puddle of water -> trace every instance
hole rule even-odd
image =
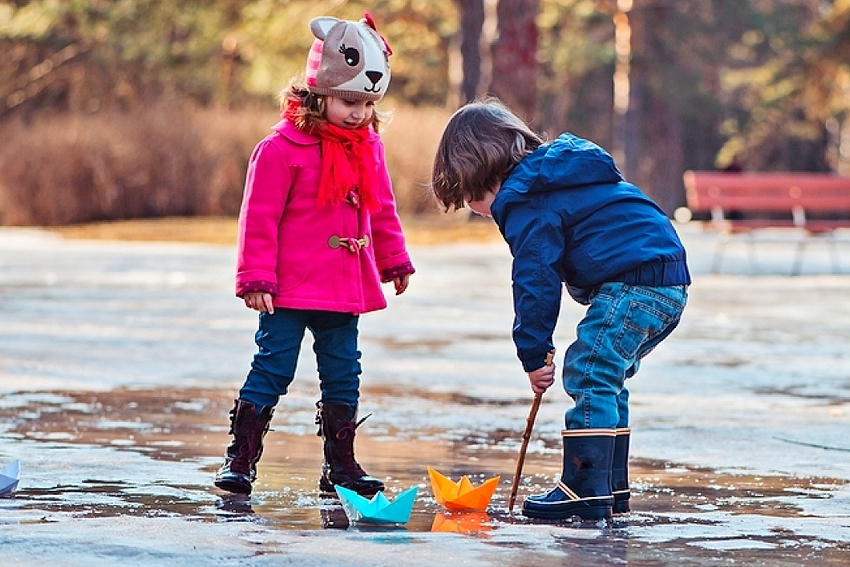
[[[838,521],[811,516],[808,503],[840,496],[850,501],[839,480],[734,474],[636,458],[630,464],[633,482],[632,513],[602,524],[543,524],[509,514],[506,508],[513,468],[519,432],[503,429],[461,433],[434,428],[411,435],[372,435],[367,425],[357,441],[358,458],[368,471],[385,479],[389,498],[414,484],[421,490],[409,522],[403,526],[351,525],[336,500],[319,497],[317,486],[321,443],[312,424],[313,405],[306,399],[288,399],[278,410],[269,433],[254,492],[250,497],[222,493],[209,484],[227,440],[227,414],[233,400],[216,390],[120,390],[88,393],[65,392],[0,407],[0,423],[6,423],[2,436],[34,449],[35,461],[25,459],[21,487],[15,498],[0,500],[0,524],[46,530],[59,523],[79,535],[111,517],[122,524],[178,519],[204,531],[224,525],[236,529],[227,536],[263,548],[262,557],[282,553],[282,542],[301,541],[324,531],[346,534],[386,565],[391,555],[420,546],[434,554],[434,547],[447,546],[449,555],[475,552],[473,557],[498,557],[501,565],[527,565],[530,557],[536,565],[575,556],[584,565],[655,565],[674,560],[678,565],[743,564],[792,565],[804,559],[811,565],[845,565],[850,555],[850,516]],[[450,513],[435,503],[424,466],[431,465],[454,479],[467,473],[475,484],[501,473],[502,479],[487,512]],[[528,494],[547,490],[560,471],[560,450],[541,441],[542,449],[527,460],[519,501]],[[456,395],[429,394],[420,403],[454,404],[474,408],[485,402]],[[339,550],[322,548],[311,555],[332,562]],[[80,462],[92,463],[83,475],[79,470]],[[424,564],[423,556],[410,559],[412,565]],[[161,546],[178,545],[167,537]],[[384,392],[367,392],[380,400]]]
[[[233,248],[61,241],[37,231],[0,230],[0,292],[3,308],[0,351],[0,465],[19,457],[23,462],[21,489],[15,498],[0,499],[0,543],[4,564],[77,567],[107,564],[206,566],[211,564],[392,566],[687,565],[845,566],[850,564],[850,494],[846,434],[850,405],[846,368],[850,305],[846,300],[847,277],[830,275],[826,254],[797,278],[785,277],[795,250],[760,260],[760,275],[751,278],[745,250],[724,262],[725,275],[707,275],[715,242],[696,233],[683,232],[695,276],[687,316],[671,340],[651,356],[633,384],[633,456],[633,513],[602,526],[538,524],[510,516],[505,508],[530,397],[511,344],[510,256],[503,242],[416,248],[417,280],[403,296],[389,298],[391,308],[362,318],[362,347],[367,365],[362,412],[375,412],[358,435],[358,459],[394,493],[415,484],[422,486],[410,523],[400,528],[347,527],[338,507],[317,497],[320,449],[313,422],[315,388],[313,351],[305,346],[296,388],[278,404],[253,497],[239,500],[215,490],[210,483],[227,441],[227,413],[233,401],[223,393],[236,385],[254,351],[255,316],[232,297]],[[559,431],[567,398],[555,391],[544,399],[529,449],[519,497],[548,489],[560,470]],[[426,464],[455,478],[468,473],[474,480],[503,475],[492,504],[484,516],[446,516],[430,495]],[[560,351],[568,345],[584,308],[565,300],[555,338]],[[475,296],[446,297],[444,289],[476,289]]]

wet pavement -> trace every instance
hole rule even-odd
[[[506,510],[520,437],[532,398],[510,341],[510,260],[503,242],[413,247],[417,270],[408,293],[391,299],[388,310],[364,316],[361,325],[364,372],[361,413],[374,413],[358,431],[357,454],[365,469],[387,482],[389,496],[417,484],[421,487],[410,522],[402,526],[349,525],[337,502],[319,497],[320,440],[315,434],[316,367],[307,341],[293,388],[277,408],[252,496],[228,496],[210,485],[227,438],[227,415],[252,355],[255,316],[231,295],[234,249],[226,246],[71,241],[37,230],[0,229],[0,467],[14,459],[22,460],[21,486],[13,498],[0,498],[0,543],[4,564],[27,565],[432,565],[695,565],[850,565],[850,351],[850,243],[839,242],[838,275],[828,250],[814,245],[805,253],[801,276],[789,277],[795,250],[792,242],[759,245],[755,267],[745,244],[728,245],[721,274],[709,273],[716,240],[689,227],[681,228],[696,276],[685,321],[669,340],[652,354],[629,385],[632,391],[632,512],[606,523],[553,525],[533,522]],[[560,471],[559,434],[568,399],[557,386],[545,395],[526,460],[519,498],[548,488]],[[500,474],[501,482],[487,513],[450,514],[435,503],[425,468],[429,465],[455,479],[466,473],[475,483]],[[583,308],[565,300],[555,341],[564,352]]]

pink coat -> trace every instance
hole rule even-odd
[[[358,314],[384,308],[387,304],[380,283],[414,271],[406,247],[385,161],[384,148],[379,136],[373,133],[368,142],[375,152],[377,167],[376,177],[377,192],[383,208],[372,214],[348,202],[331,205],[319,205],[317,200],[321,165],[320,138],[301,131],[288,121],[282,121],[273,128],[274,132],[261,141],[254,150],[250,160],[238,226],[238,252],[236,282],[236,294],[240,297],[251,291],[266,291],[272,294],[275,307],[320,310]]]

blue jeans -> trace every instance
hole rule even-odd
[[[601,285],[591,298],[586,314],[577,326],[577,337],[565,354],[563,373],[564,388],[576,404],[564,414],[566,429],[602,428],[607,430],[629,426],[629,393],[623,383],[637,372],[641,359],[670,334],[678,324],[687,301],[687,286],[651,287],[631,285],[617,282],[610,282]]]
[[[358,316],[352,314],[309,310],[299,310],[276,308],[274,314],[260,313],[258,329],[255,336],[255,341],[258,347],[245,382],[239,393],[239,398],[255,405],[258,409],[264,406],[275,406],[281,395],[285,395],[294,377],[305,329],[309,329],[314,337],[313,349],[316,355],[322,401],[326,403],[337,403],[350,405],[353,414],[359,400],[360,352],[358,348]]]

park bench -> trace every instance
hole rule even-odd
[[[704,218],[704,228],[717,231],[719,236],[712,265],[712,272],[717,272],[730,234],[748,234],[751,267],[755,270],[755,234],[762,229],[791,229],[802,235],[796,241],[796,250],[792,274],[799,274],[806,246],[815,237],[827,237],[833,271],[838,272],[838,255],[835,236],[837,229],[850,228],[850,178],[824,173],[750,172],[734,173],[710,171],[685,171],[684,178],[688,208],[695,218]]]

